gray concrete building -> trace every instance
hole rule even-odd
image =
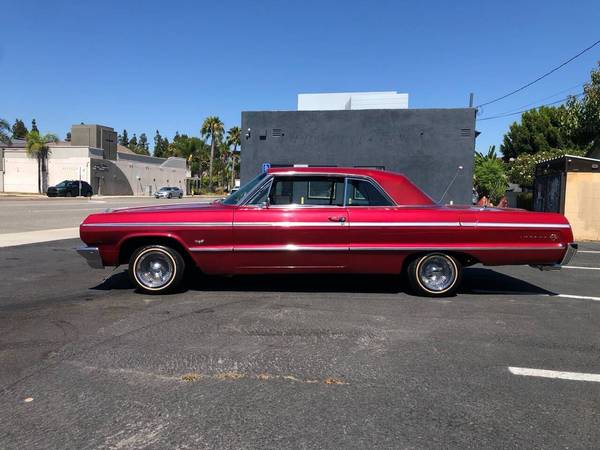
[[[449,183],[456,175],[456,180],[444,198],[444,203],[450,202],[468,204],[472,201],[473,158],[475,149],[475,108],[458,108],[454,109],[387,109],[304,111],[250,111],[242,113],[241,184],[260,172],[263,163],[279,166],[294,165],[372,167],[403,173],[435,200],[439,200]]]

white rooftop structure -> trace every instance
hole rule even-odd
[[[340,110],[390,109],[408,109],[408,94],[391,91],[384,91],[380,92],[357,92],[335,93],[298,94],[298,111]]]

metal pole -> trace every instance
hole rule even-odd
[[[469,108],[472,108],[474,103],[474,93],[470,93],[469,102]]]
[[[81,167],[79,167],[79,195],[77,196],[81,197]]]

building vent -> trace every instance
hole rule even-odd
[[[465,128],[466,129],[461,129],[460,134],[460,136],[465,137],[470,137],[471,135],[471,129]]]
[[[282,129],[280,128],[273,128],[272,131],[272,137],[282,137],[284,134]]]

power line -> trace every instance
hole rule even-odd
[[[499,114],[498,115],[479,118],[476,120],[481,121],[495,119],[500,118],[507,117],[520,114],[534,110],[539,108],[543,106],[549,106],[564,102],[572,97],[576,98],[585,94],[582,91],[581,93],[569,96],[560,100],[553,102],[545,104],[539,105],[533,108],[522,110],[514,112]]]
[[[517,107],[509,109],[508,111],[500,112],[493,115],[502,115],[514,113],[518,112],[534,105],[544,104],[545,101],[558,96],[559,95],[571,91],[575,88],[579,88],[584,86],[587,82],[582,82],[557,92],[553,94]],[[484,109],[477,110],[478,114],[483,114]]]
[[[491,104],[506,98],[527,88],[548,76],[577,58],[585,53],[600,43],[600,40],[598,40],[592,44],[575,55],[549,71],[532,81],[510,92],[499,97],[481,104],[477,106],[477,108]]]

